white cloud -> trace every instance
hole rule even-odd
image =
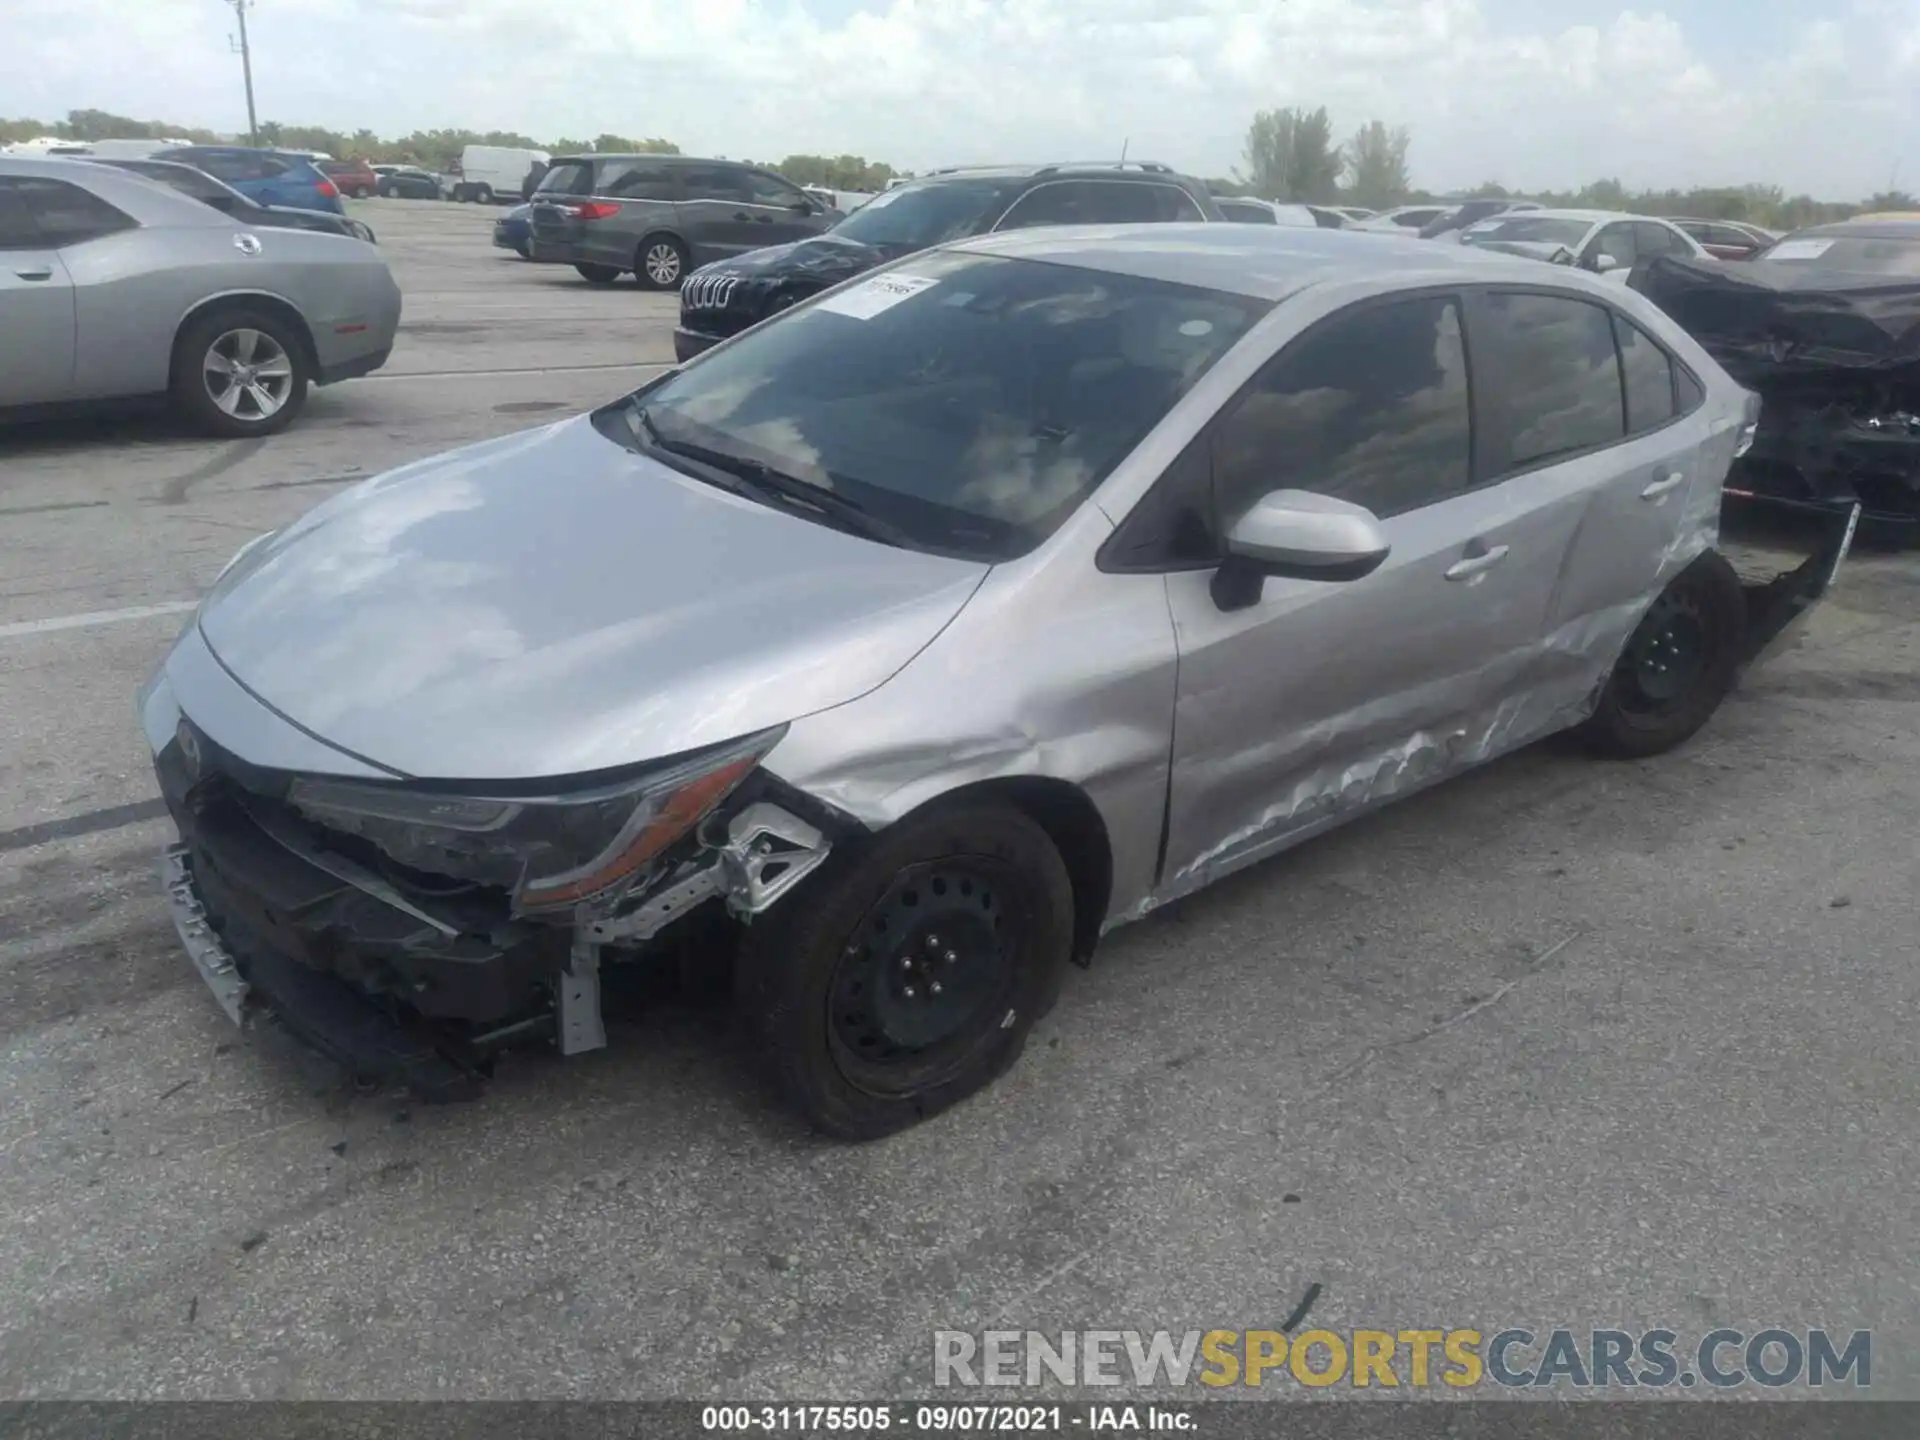
[[[1434,188],[1496,178],[1516,187],[1560,187],[1611,174],[1630,185],[1765,181],[1831,198],[1854,198],[1882,185],[1919,136],[1911,96],[1920,73],[1920,5],[1914,0],[1865,0],[1783,36],[1775,58],[1734,65],[1722,40],[1747,23],[1735,4],[1690,29],[1659,10],[1624,10],[1594,25],[1589,6],[1542,0],[1524,22],[1493,23],[1480,0],[878,0],[853,14],[842,0],[272,0],[252,15],[262,116],[394,133],[443,126],[515,129],[546,136],[616,133],[670,136],[688,151],[773,158],[795,151],[855,152],[914,168],[987,159],[1084,158],[1130,151],[1215,175],[1235,165],[1250,114],[1263,105],[1326,103],[1342,133],[1373,117],[1412,128],[1416,179]],[[0,50],[0,106],[50,117],[80,105],[234,128],[243,117],[227,7],[200,0],[4,0],[9,44]]]

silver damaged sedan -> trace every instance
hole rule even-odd
[[[400,291],[378,249],[359,238],[293,229],[251,227],[156,180],[88,161],[0,157],[0,422],[77,405],[164,397],[195,427],[214,436],[244,438],[274,433],[297,417],[311,384],[327,384],[371,373],[387,362],[402,310]]]
[[[1014,1063],[1032,1026],[1104,932],[1331,826],[1571,726],[1605,754],[1650,756],[1705,725],[1745,662],[1824,592],[1852,535],[1844,531],[1765,590],[1748,591],[1715,546],[1722,477],[1756,421],[1757,404],[1639,294],[1583,274],[1475,251],[1338,231],[1156,226],[1017,232],[925,252],[824,293],[596,412],[410,465],[344,493],[236,555],[139,701],[178,842],[165,853],[166,890],[187,951],[235,1020],[259,1005],[363,1075],[402,1077],[423,1095],[470,1094],[501,1046],[534,1039],[572,1055],[604,1044],[599,982],[612,964],[654,964],[730,983],[782,1092],[818,1128],[849,1139],[885,1135],[973,1094]]]

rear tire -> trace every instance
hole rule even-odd
[[[1652,605],[1628,641],[1593,715],[1579,728],[1579,736],[1598,753],[1617,758],[1645,758],[1671,750],[1692,737],[1706,724],[1735,683],[1744,646],[1747,601],[1738,576],[1723,556],[1709,550],[1673,580]]]
[[[606,285],[617,281],[622,272],[617,267],[586,263],[578,263],[574,268],[585,280],[597,285]]]
[[[197,429],[219,438],[250,438],[272,434],[286,428],[303,409],[312,372],[304,337],[287,321],[272,312],[245,306],[222,307],[192,319],[179,333],[174,347],[170,390],[176,407]]]
[[[492,205],[494,198],[490,185],[482,184],[475,188],[474,197],[478,203],[485,205]]]
[[[642,287],[652,290],[669,291],[678,289],[689,268],[689,256],[685,245],[674,237],[667,235],[652,235],[643,240],[637,248],[635,275]]]
[[[1064,863],[1045,831],[1022,813],[998,802],[975,800],[929,809],[876,835],[842,843],[798,894],[748,928],[738,963],[736,1003],[762,1043],[764,1059],[783,1097],[824,1134],[847,1140],[878,1139],[931,1117],[988,1086],[1018,1060],[1032,1026],[1057,997],[1071,948],[1074,919],[1073,890]]]

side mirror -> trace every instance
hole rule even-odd
[[[1375,571],[1390,554],[1390,544],[1377,517],[1360,505],[1304,491],[1282,488],[1263,497],[1230,528],[1225,541],[1227,557],[1215,575],[1212,588],[1214,601],[1225,611],[1257,603],[1266,577],[1333,582],[1359,579]]]
[[[790,208],[795,214],[808,214],[821,213],[822,208],[818,202],[810,198],[801,198],[791,203]]]
[[[1623,267],[1623,262],[1609,252],[1600,252],[1593,257],[1590,268],[1596,273],[1605,274]]]

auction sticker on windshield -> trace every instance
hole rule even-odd
[[[871,278],[819,303],[818,310],[863,319],[869,319],[937,284],[934,278],[895,273],[890,273]]]
[[[1818,257],[1831,247],[1833,241],[1821,239],[1781,240],[1764,257],[1769,260],[1806,260]]]

